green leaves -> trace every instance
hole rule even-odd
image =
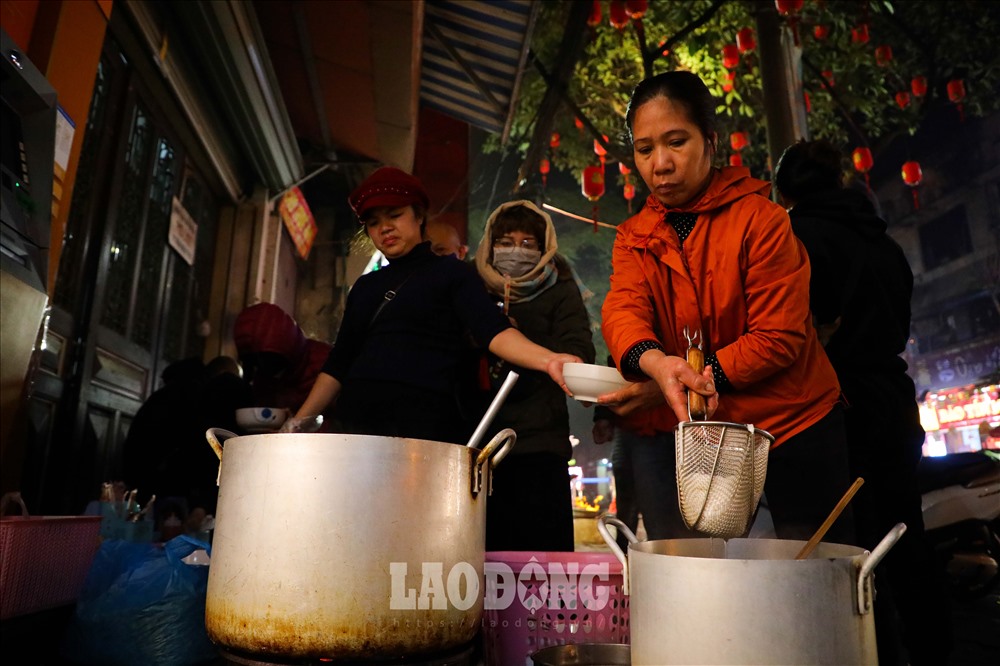
[[[876,144],[895,133],[914,132],[929,109],[950,104],[944,87],[951,78],[964,78],[967,95],[963,103],[966,116],[980,116],[1000,110],[1000,50],[990,47],[988,38],[1000,34],[1000,2],[973,0],[942,2],[938,0],[911,0],[897,6],[892,0],[806,2],[798,21],[803,60],[803,91],[810,96],[809,130],[813,137],[831,140],[847,152],[860,143]],[[700,75],[719,100],[721,164],[729,158],[728,137],[733,130],[747,132],[751,145],[742,151],[744,164],[757,176],[768,176],[762,88],[757,50],[742,54],[729,91],[727,73],[722,64],[722,46],[735,43],[737,30],[746,26],[757,32],[756,12],[759,6],[754,0],[732,0],[720,4],[712,0],[651,0],[643,21],[647,53],[643,54],[633,25],[620,33],[609,25],[604,2],[604,22],[594,29],[571,81],[567,82],[568,94],[590,122],[626,155],[632,153],[624,138],[624,115],[632,88],[644,77],[644,58],[656,73],[682,67]],[[573,115],[564,104],[551,129],[562,136],[559,149],[550,156],[553,167],[579,174],[585,166],[598,162],[593,152],[593,135],[575,128]],[[563,37],[569,0],[552,0],[542,3],[532,48],[542,62],[551,63]],[[546,86],[534,68],[525,72],[512,132],[517,150],[523,154]],[[914,97],[908,108],[900,109],[894,99],[897,92],[909,92],[911,79],[919,74],[928,77],[928,95],[923,99]],[[883,66],[876,64],[874,52],[879,45],[890,45],[893,58]],[[866,22],[870,38],[867,43],[852,42],[852,29]],[[663,56],[658,45],[685,31],[690,31]],[[834,78],[832,94],[822,86],[820,73],[832,70]],[[820,41],[812,32],[817,24],[828,28],[827,37]],[[710,18],[692,31],[689,27],[708,14]],[[488,148],[499,149],[495,139]]]

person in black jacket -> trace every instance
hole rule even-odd
[[[348,200],[365,232],[390,265],[360,277],[351,288],[335,345],[309,393],[286,431],[320,413],[333,402],[335,415],[345,432],[465,443],[469,434],[457,412],[458,369],[467,332],[483,347],[501,357],[551,378],[557,391],[563,386],[562,363],[580,360],[574,355],[555,352],[532,342],[512,327],[488,296],[472,267],[451,256],[437,256],[422,238],[429,202],[421,182],[414,176],[391,166],[377,169],[354,190]]]
[[[810,306],[821,341],[838,377],[848,407],[845,413],[852,475],[866,480],[853,502],[860,545],[871,550],[898,521],[907,524],[907,532],[888,554],[876,583],[883,593],[874,604],[880,664],[901,664],[893,608],[898,615],[910,664],[943,664],[951,645],[947,605],[924,536],[920,494],[915,477],[924,439],[913,382],[906,372],[908,364],[900,357],[909,339],[913,275],[901,247],[886,233],[887,225],[864,192],[843,187],[841,153],[825,141],[800,142],[786,148],[775,171],[775,184],[789,213],[794,231],[807,250],[811,266]]]
[[[513,428],[518,434],[517,444],[494,476],[493,494],[487,504],[486,550],[574,551],[572,504],[568,462],[572,456],[566,395],[541,373],[515,367],[521,378],[493,421],[496,428]],[[579,287],[567,261],[559,254],[555,230],[549,215],[527,200],[504,203],[489,216],[475,259],[476,267],[491,294],[515,327],[533,342],[593,363],[595,354],[589,319]],[[490,370],[493,381],[498,383],[508,373],[504,363],[494,363]]]

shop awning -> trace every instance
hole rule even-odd
[[[420,95],[421,102],[441,112],[484,130],[501,135],[506,142],[511,117],[527,55],[536,12],[536,3],[525,0],[491,1],[445,0],[426,0],[425,7]]]

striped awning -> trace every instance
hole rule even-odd
[[[448,115],[490,132],[501,134],[506,142],[512,112],[529,47],[537,3],[525,0],[426,0],[424,21],[421,82],[421,102]]]

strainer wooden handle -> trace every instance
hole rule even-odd
[[[706,398],[702,395],[688,388],[688,405],[689,417],[693,420],[705,420],[707,413],[707,407]],[[702,350],[696,347],[690,346],[687,351],[687,361],[694,371],[700,375],[704,369],[704,354]]]

